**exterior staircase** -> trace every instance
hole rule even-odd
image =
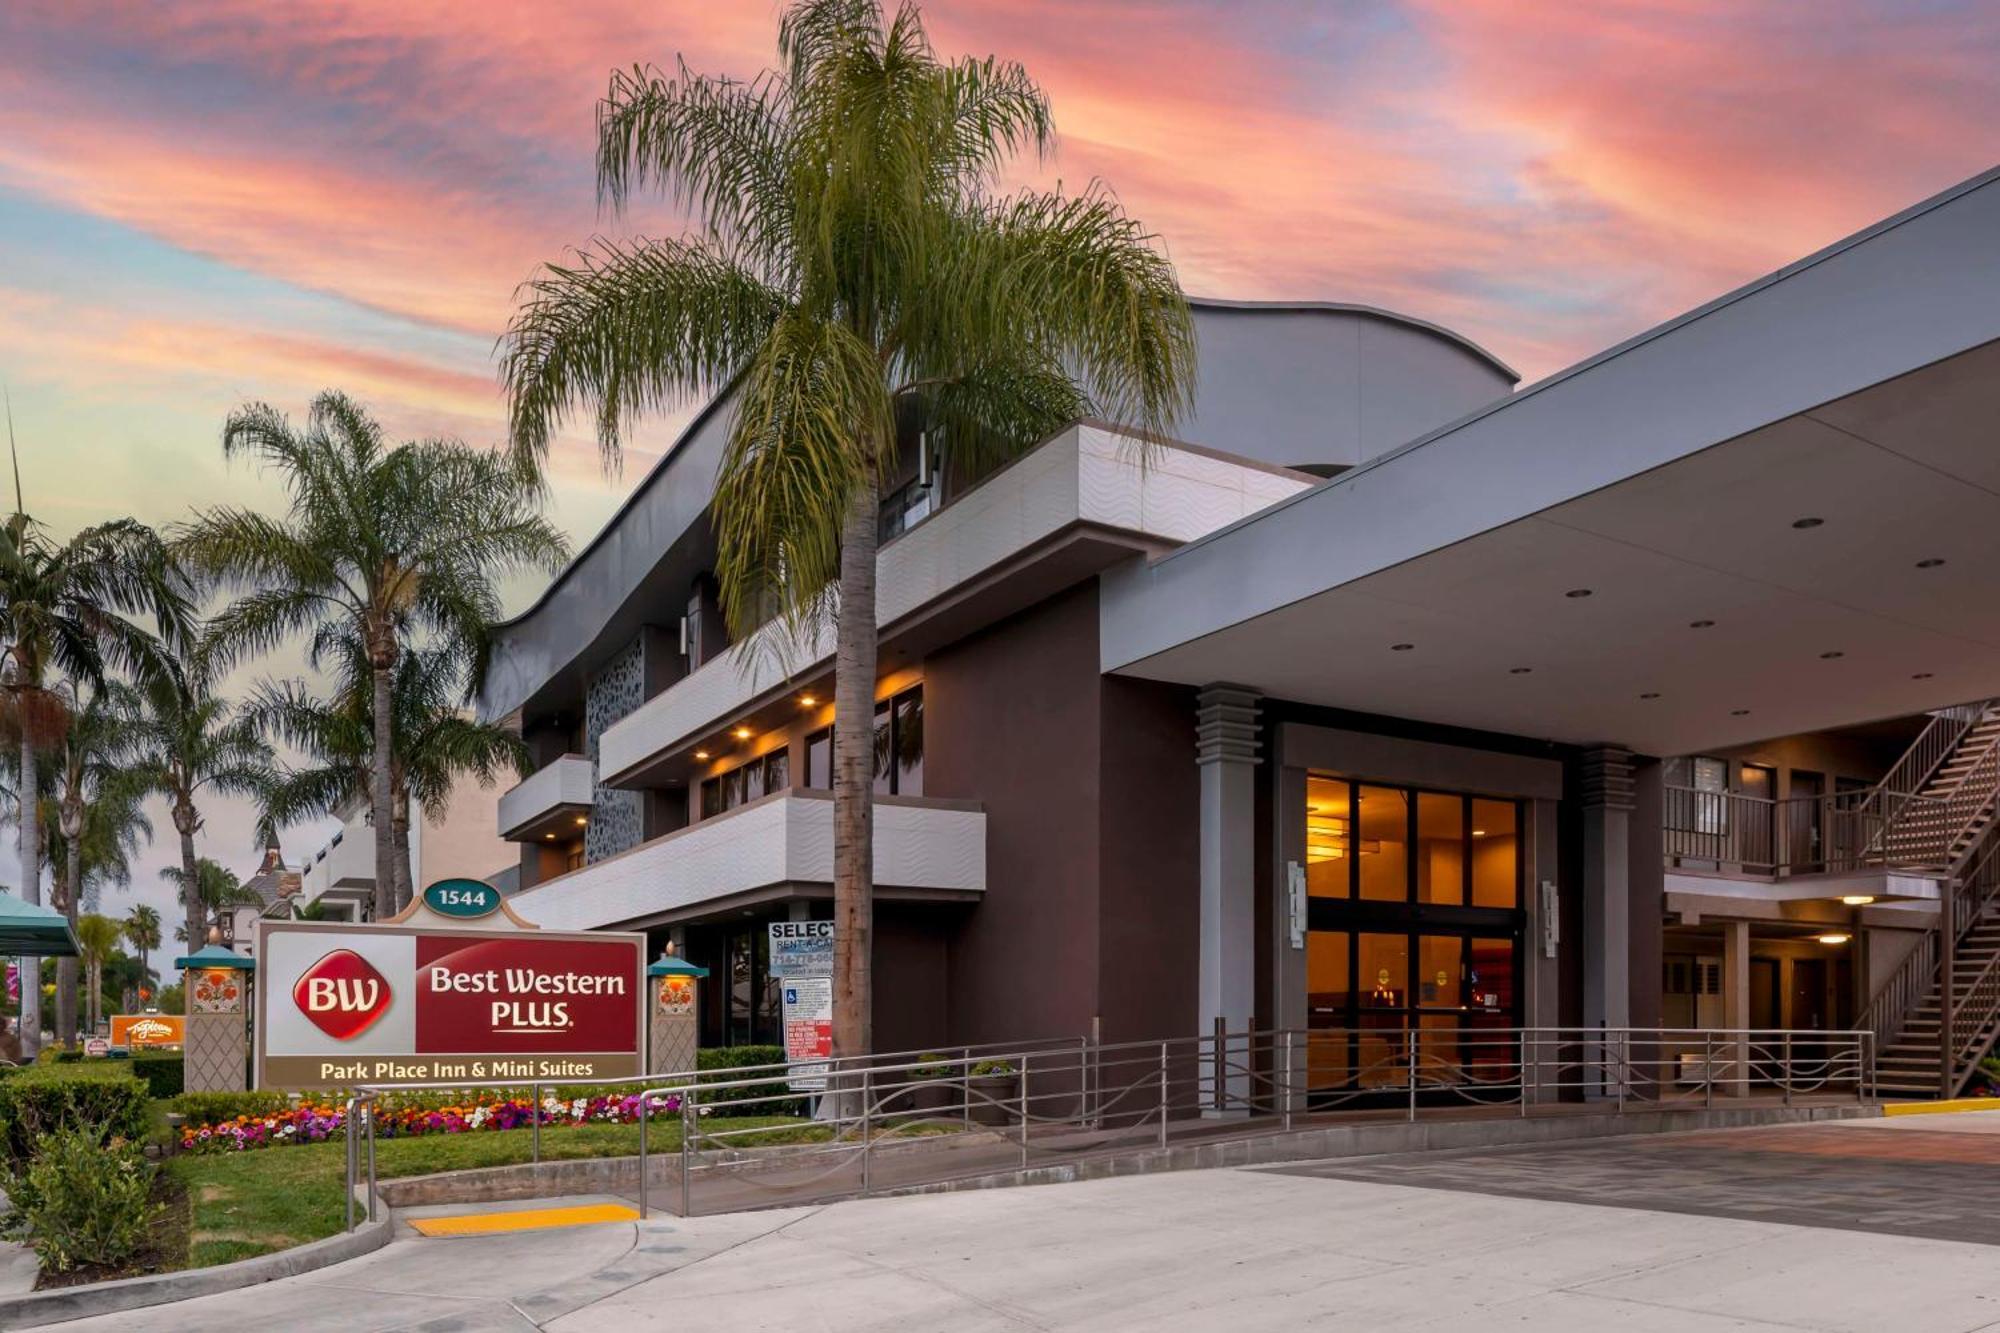
[[[1867,831],[1850,834],[1868,849],[1863,859],[1878,866],[1935,875],[1941,883],[1939,921],[1875,996],[1857,1027],[1873,1029],[1877,1040],[1877,1087],[1881,1096],[1958,1096],[2000,1033],[2000,817],[2000,700],[1940,712],[1892,772],[1855,811]]]

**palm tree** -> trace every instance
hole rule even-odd
[[[1196,355],[1191,317],[1169,260],[1108,192],[993,194],[997,173],[1018,150],[1050,151],[1054,134],[1045,95],[1017,63],[936,57],[913,4],[886,20],[878,0],[803,0],[785,11],[777,38],[782,67],[748,83],[647,69],[615,74],[597,115],[599,198],[620,209],[635,192],[658,185],[693,213],[698,230],[680,239],[602,244],[531,281],[503,343],[513,445],[524,469],[540,462],[558,425],[576,409],[592,409],[606,461],[617,459],[626,418],[731,386],[737,402],[712,507],[725,616],[738,643],[791,644],[832,616],[835,630],[835,991],[834,1052],[851,1055],[870,1048],[871,730],[877,662],[875,578],[879,489],[915,428],[954,477],[974,477],[1084,414],[1130,423],[1148,442],[1171,428],[1190,400]],[[749,637],[774,613],[784,633]]]
[[[177,534],[176,547],[193,568],[244,595],[210,622],[210,647],[222,664],[267,649],[295,634],[311,635],[315,660],[331,634],[353,633],[365,646],[373,694],[370,802],[375,830],[377,916],[389,916],[394,894],[390,700],[395,667],[413,632],[424,630],[461,645],[475,663],[474,686],[485,668],[487,627],[501,614],[496,579],[525,568],[554,572],[568,556],[567,540],[539,514],[539,491],[500,455],[447,440],[385,445],[379,424],[348,397],[329,390],[316,398],[303,433],[267,404],[253,404],[231,414],[222,433],[225,456],[247,455],[282,476],[291,498],[283,520],[229,506],[204,510]]]
[[[135,701],[128,687],[113,683],[92,691],[70,710],[69,725],[55,754],[49,800],[43,802],[56,880],[56,899],[74,928],[85,906],[94,912],[104,884],[128,884],[131,858],[152,835],[152,824],[143,811],[144,787],[130,776],[126,763],[131,751],[130,719]],[[58,959],[57,1024],[64,1036],[74,1033],[77,1014],[77,959]]]
[[[106,666],[138,673],[159,669],[159,641],[126,616],[149,613],[163,637],[180,642],[189,634],[192,616],[187,589],[153,530],[132,520],[117,520],[85,529],[60,543],[22,507],[17,473],[17,508],[0,530],[0,699],[9,736],[18,746],[16,809],[23,896],[40,904],[44,845],[42,820],[24,815],[39,808],[40,752],[59,741],[68,723],[68,707],[55,685],[53,672],[96,689],[104,684]],[[40,997],[36,987],[24,990],[21,1031],[24,1053],[32,1054],[40,1042]]]
[[[144,792],[165,797],[180,841],[181,864],[169,878],[182,888],[185,936],[195,948],[202,942],[205,918],[194,839],[202,824],[199,803],[210,796],[258,796],[269,786],[273,755],[248,718],[238,715],[227,701],[213,693],[199,663],[181,662],[171,672],[148,680],[138,688],[140,706],[130,724],[133,748],[130,777]]]
[[[224,865],[208,857],[201,857],[196,862],[192,880],[183,866],[164,866],[159,872],[160,880],[175,885],[184,900],[198,904],[199,914],[189,924],[175,928],[175,938],[187,944],[191,950],[202,946],[211,927],[219,925],[225,912],[237,906],[263,906],[263,900],[255,891],[248,888]]]
[[[139,904],[133,907],[127,915],[123,928],[124,936],[137,953],[140,967],[140,985],[147,985],[151,977],[149,959],[151,951],[159,947],[162,941],[162,923],[158,912],[149,905]]]
[[[119,923],[101,915],[93,913],[82,916],[75,929],[81,960],[88,969],[88,1030],[94,1032],[101,1016],[102,1002],[103,968],[116,950],[121,934]]]
[[[445,817],[455,782],[469,774],[488,786],[504,771],[523,776],[530,770],[527,748],[513,731],[469,718],[460,705],[468,666],[462,654],[444,646],[405,651],[396,670],[391,699],[394,908],[405,908],[413,895],[408,836],[411,803],[435,820]],[[308,755],[312,763],[286,769],[264,795],[264,831],[329,813],[367,790],[370,778],[373,728],[369,662],[362,644],[352,635],[335,637],[328,645],[334,685],[332,700],[321,699],[305,681],[266,682],[254,694],[246,711],[265,736]]]

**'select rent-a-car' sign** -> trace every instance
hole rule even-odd
[[[492,1079],[579,1080],[628,1076],[642,1072],[643,935],[477,930],[264,922],[258,991],[258,1074],[260,1086],[285,1089]]]

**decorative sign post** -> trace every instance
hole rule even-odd
[[[246,1089],[251,983],[256,962],[215,942],[175,961],[183,972],[185,1007],[184,1082],[188,1091],[237,1091]]]
[[[644,937],[638,934],[549,932],[519,918],[492,886],[473,880],[446,880],[430,885],[397,918],[374,925],[260,920],[258,951],[266,981],[257,998],[257,1086],[291,1091],[380,1084],[516,1079],[586,1081],[642,1074],[645,1024]]]
[[[646,969],[653,991],[649,1037],[650,1063],[648,1072],[658,1074],[695,1070],[699,1045],[697,981],[707,978],[708,970],[671,954],[665,954]]]
[[[833,946],[832,921],[777,921],[769,923],[769,975],[780,984],[785,1052],[789,1086],[793,1091],[824,1092],[831,1055]]]

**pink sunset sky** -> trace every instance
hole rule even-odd
[[[1919,0],[1403,0],[1399,3],[1185,3],[1169,0],[935,0],[923,9],[939,50],[1020,59],[1050,93],[1062,142],[1053,163],[1022,163],[1018,182],[1107,182],[1166,245],[1192,294],[1317,299],[1377,304],[1458,329],[1535,379],[1976,173],[2000,159],[2000,8]],[[224,468],[216,441],[225,412],[250,398],[300,412],[315,389],[339,385],[371,404],[394,432],[498,441],[503,416],[492,351],[521,280],[591,235],[676,229],[666,210],[600,218],[591,181],[593,103],[613,66],[684,59],[696,70],[748,77],[771,63],[778,7],[767,0],[575,0],[561,5],[459,0],[190,0],[158,4],[12,0],[0,13],[0,374],[11,393],[29,509],[61,531],[121,513],[164,524],[203,500],[271,495],[252,475]],[[556,516],[581,542],[669,441],[676,419],[643,431],[621,477],[606,477],[580,431],[554,458]],[[225,859],[250,860],[235,819],[210,821]]]

